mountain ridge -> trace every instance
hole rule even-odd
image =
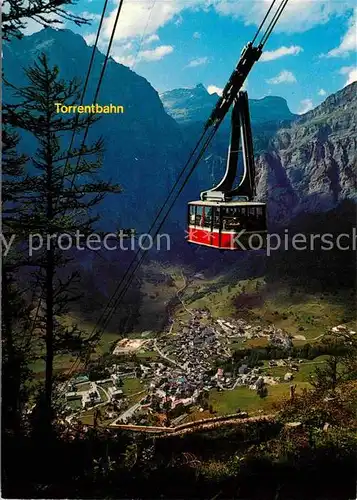
[[[100,207],[103,229],[112,231],[118,227],[134,227],[141,231],[147,229],[162,203],[163,195],[173,183],[181,165],[180,156],[184,157],[184,153],[180,129],[177,124],[165,111],[157,92],[146,79],[110,58],[105,73],[97,102],[101,104],[108,103],[116,103],[124,106],[125,113],[118,115],[102,115],[99,121],[92,126],[88,135],[88,142],[102,135],[105,140],[105,150],[103,162],[102,177],[120,183],[124,192],[118,196],[108,195]],[[3,67],[7,80],[20,88],[27,84],[23,70],[31,65],[42,52],[46,53],[51,64],[60,67],[60,78],[67,80],[74,78],[83,80],[87,70],[92,51],[81,35],[76,34],[69,30],[46,28],[36,33],[3,45]],[[93,66],[86,93],[85,104],[91,104],[105,57],[100,51],[96,50]],[[36,145],[32,137],[25,133],[21,135],[21,149],[30,155],[35,153]],[[14,99],[11,93],[5,87],[3,99],[6,103]]]
[[[178,124],[184,125],[207,120],[218,99],[218,94],[214,93],[210,94],[201,82],[193,88],[178,88],[159,94],[161,100],[167,113],[175,119]],[[284,98],[277,96],[266,96],[260,99],[249,99],[251,118],[253,123],[257,122],[261,123],[275,121],[279,121],[295,119],[298,115],[293,114],[289,108],[287,102]]]
[[[110,58],[98,101],[122,104],[127,111],[121,115],[104,115],[89,133],[89,140],[103,134],[107,148],[104,157],[103,177],[123,185],[124,193],[118,196],[109,195],[101,207],[104,229],[112,231],[119,227],[134,227],[139,231],[146,231],[162,204],[166,194],[174,184],[192,146],[202,131],[202,121],[207,118],[217,100],[217,95],[210,95],[201,83],[192,89],[178,89],[171,91],[172,105],[177,105],[177,97],[194,101],[198,95],[206,105],[193,104],[188,122],[179,123],[167,113],[167,92],[166,109],[159,94],[146,79]],[[357,82],[324,99],[323,104],[299,117],[291,113],[284,99],[274,96],[250,101],[256,156],[257,188],[258,198],[269,203],[270,220],[284,225],[304,210],[314,212],[330,210],[344,199],[356,200],[354,174],[356,167],[356,154]],[[29,66],[41,52],[47,53],[51,63],[59,66],[61,79],[80,78],[85,74],[92,50],[81,36],[70,31],[48,28],[3,46],[5,75],[9,82],[21,87],[25,84],[23,68]],[[186,202],[198,198],[199,192],[218,181],[225,168],[229,137],[228,119],[222,126],[170,215],[170,227],[183,228],[186,220]],[[104,57],[97,49],[87,95],[93,95]],[[34,141],[24,134],[22,138],[23,151],[31,155],[35,149]],[[267,114],[272,102],[277,102],[283,105],[274,116]],[[8,90],[4,88],[4,101],[11,99]]]
[[[326,98],[324,102],[277,132],[270,140],[268,151],[257,158],[257,168],[258,176],[257,189],[258,199],[269,199],[270,217],[275,221],[284,224],[302,212],[315,213],[331,210],[344,200],[350,200],[357,203],[356,173],[357,169],[357,81]]]

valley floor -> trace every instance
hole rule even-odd
[[[317,367],[323,367],[328,355],[321,355],[319,347],[324,337],[342,323],[346,331],[357,331],[351,292],[308,294],[285,283],[271,284],[260,278],[240,282],[229,276],[207,277],[202,273],[194,273],[190,269],[152,263],[146,267],[142,287],[142,299],[135,331],[125,335],[130,339],[144,339],[142,347],[115,357],[105,364],[109,380],[105,388],[98,382],[93,383],[101,397],[100,403],[81,411],[79,402],[70,402],[65,413],[70,420],[74,417],[87,424],[110,425],[112,421],[157,425],[181,423],[242,411],[254,415],[264,414],[271,411],[279,401],[290,398],[293,385],[296,394],[311,387],[312,377]],[[103,336],[95,356],[97,365],[101,365],[104,354],[108,357],[121,337],[120,332],[107,332]],[[61,358],[57,367],[63,374],[73,363],[73,359]],[[280,347],[296,351],[293,360],[279,351]],[[117,402],[107,393],[119,388],[123,391]],[[254,355],[264,359],[250,359],[247,367],[247,357]],[[280,352],[264,355],[274,347]],[[145,317],[149,321],[151,329],[145,328]],[[119,387],[115,376],[121,371]],[[89,331],[93,325],[83,324]],[[65,385],[63,391],[63,397],[69,386]],[[223,375],[217,375],[221,365]],[[97,406],[101,411],[98,420]],[[214,343],[207,347],[207,341]],[[302,355],[308,351],[308,358]]]

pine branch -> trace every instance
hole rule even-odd
[[[74,6],[76,2],[69,0],[5,0],[2,4],[2,36],[4,40],[9,41],[13,38],[23,38],[22,30],[26,28],[29,19],[33,19],[43,26],[50,26],[58,24],[64,20],[73,22],[78,26],[87,25],[91,22],[82,17],[63,9],[62,6]]]

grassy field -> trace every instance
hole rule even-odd
[[[313,341],[322,334],[326,333],[329,328],[338,324],[345,323],[351,323],[351,327],[356,323],[352,321],[355,317],[355,310],[353,306],[353,302],[348,292],[342,292],[338,295],[327,294],[318,296],[311,295],[296,291],[293,294],[285,288],[276,290],[275,296],[268,296],[264,302],[263,306],[259,308],[253,308],[252,313],[257,319],[274,323],[278,327],[282,328],[293,335],[301,335],[305,337],[307,341]]]
[[[91,383],[89,382],[85,382],[83,383],[77,384],[77,390],[80,392],[88,391],[90,389],[91,385]]]
[[[321,359],[317,358],[312,361],[307,361],[299,365],[299,371],[295,372],[291,371],[288,366],[276,367],[269,367],[267,362],[264,363],[264,375],[267,375],[275,377],[281,377],[282,381],[284,376],[287,372],[291,372],[293,375],[293,383],[302,382],[309,382],[310,377],[318,366],[320,367],[324,365],[324,360],[319,360]]]
[[[141,383],[140,384],[140,379],[136,378],[126,378],[124,379],[123,380],[124,384],[122,387],[123,392],[125,396],[129,397],[135,394],[144,390],[145,389],[145,385]]]
[[[54,362],[54,370],[55,374],[58,374],[70,369],[70,368],[75,360],[74,356],[68,355],[62,355],[60,356],[56,356]],[[45,372],[45,360],[39,359],[29,365],[29,367],[33,372],[36,379],[44,378]]]
[[[107,390],[109,387],[113,387],[113,382],[111,381],[107,382],[106,382],[102,384],[100,384],[100,388],[101,387]]]
[[[222,279],[202,281],[192,285],[183,298],[190,309],[206,307],[210,310],[213,317],[242,317],[254,323],[267,324],[273,324],[294,336],[302,336],[298,339],[295,339],[294,344],[301,345],[307,341],[311,342],[317,339],[333,326],[344,323],[357,330],[355,302],[351,291],[341,291],[335,294],[322,294],[314,295],[308,294],[296,288],[292,288],[285,284],[269,285],[262,278],[235,282],[227,284]],[[181,312],[180,317],[184,314]]]
[[[253,415],[260,412],[258,410],[268,411],[272,409],[273,403],[283,398],[289,397],[289,390],[291,383],[282,383],[272,386],[268,385],[268,395],[264,398],[260,398],[255,391],[245,387],[238,387],[231,391],[225,391],[219,392],[216,390],[211,391],[209,399],[209,404],[212,404],[213,410],[217,412],[217,415],[224,415],[234,413],[239,409]],[[297,384],[297,392],[301,391],[304,388],[311,387],[308,382],[293,382]]]
[[[151,362],[156,360],[160,358],[159,357],[156,351],[148,351],[140,352],[140,351],[135,353],[137,358],[139,358],[139,360]]]
[[[67,315],[62,318],[62,322],[64,326],[70,326],[76,323],[80,329],[87,335],[90,336],[93,332],[95,328],[95,324],[84,320],[72,313]],[[111,348],[121,337],[119,332],[105,331],[102,336],[97,346],[97,354],[103,354],[107,352],[110,352]]]
[[[67,402],[66,405],[70,407],[73,411],[78,411],[82,409],[82,404],[81,399],[77,399],[79,400],[72,400]]]
[[[235,390],[218,392],[217,390],[211,391],[210,398],[210,403],[218,414],[225,414],[234,413],[239,408],[243,411],[247,411],[254,414],[261,410],[267,411],[272,408],[273,403],[283,398],[289,397],[291,384],[296,384],[297,393],[305,388],[310,388],[310,377],[318,366],[322,366],[328,356],[320,356],[311,361],[306,361],[298,365],[300,371],[292,372],[293,380],[289,382],[284,382],[284,376],[287,372],[291,372],[288,366],[276,367],[269,367],[267,361],[264,362],[262,375],[267,375],[275,377],[280,377],[281,381],[276,385],[267,385],[268,393],[267,398],[260,398],[253,389],[251,390],[246,387],[237,387]]]

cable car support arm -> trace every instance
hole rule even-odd
[[[214,187],[206,191],[200,193],[201,200],[214,201],[229,201],[235,196],[239,196],[247,201],[251,201],[255,195],[255,170],[252,134],[250,120],[248,96],[246,91],[240,91],[237,98],[234,101],[231,118],[231,134],[226,169],[225,173],[221,181]],[[240,143],[241,143],[243,162],[243,173],[237,186],[233,189],[233,185],[236,177],[239,157]]]
[[[258,61],[262,53],[263,44],[259,44],[256,48],[251,41],[244,48],[240,58],[226,85],[223,90],[222,94],[205,125],[205,130],[206,130],[213,125],[217,128],[223,120],[237,96],[243,85],[248,75],[256,61]]]

